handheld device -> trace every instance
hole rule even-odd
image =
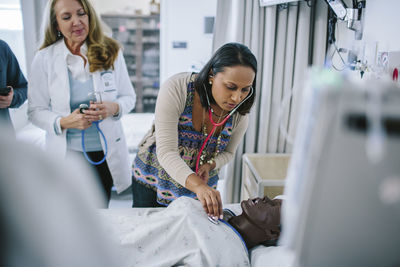
[[[5,88],[0,88],[0,95],[2,96],[6,96],[10,93],[11,89],[11,87],[3,87]]]
[[[88,108],[90,107],[86,104],[80,104],[79,107],[80,114],[81,112],[83,115],[84,112],[82,111],[90,109]]]

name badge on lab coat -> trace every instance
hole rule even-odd
[[[103,71],[105,72],[101,72],[101,77],[104,87],[104,91],[114,91],[116,90],[114,76],[113,76],[111,71]]]

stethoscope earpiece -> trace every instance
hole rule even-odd
[[[228,118],[233,115],[240,106],[247,100],[252,96],[254,90],[252,86],[251,85],[249,95],[247,95],[245,99],[240,102],[228,115],[226,118]],[[210,103],[206,87],[205,86],[203,82],[203,87],[205,92],[208,106],[208,109],[212,111],[213,113],[213,110],[210,104]],[[211,117],[211,121],[214,126],[214,122]]]

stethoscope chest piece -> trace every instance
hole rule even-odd
[[[218,225],[219,223],[219,221],[218,220],[214,220],[211,216],[208,216],[208,220],[212,222],[213,224]]]

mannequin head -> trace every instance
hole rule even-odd
[[[262,198],[256,198],[241,202],[241,206],[243,211],[241,215],[230,218],[229,223],[241,234],[246,244],[249,249],[259,244],[273,244],[278,240],[280,233],[280,222],[281,200],[271,200],[267,197]]]

